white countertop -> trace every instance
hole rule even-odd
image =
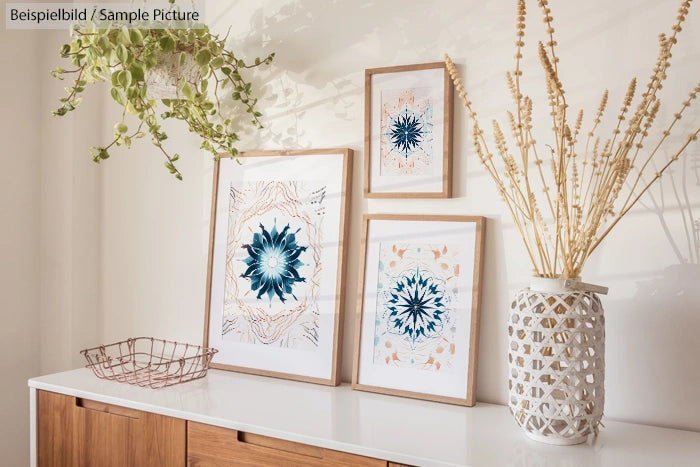
[[[79,369],[30,379],[30,387],[219,426],[417,466],[601,466],[700,466],[700,433],[603,420],[605,427],[598,438],[577,446],[564,447],[545,445],[526,438],[505,406],[480,403],[471,408],[356,391],[346,384],[330,387],[211,369],[205,379],[156,390],[98,379],[89,369]]]

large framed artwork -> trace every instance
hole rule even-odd
[[[352,387],[363,390],[470,406],[475,404],[481,275],[485,221],[482,217],[444,216],[366,215],[363,220],[363,253],[361,260]]]
[[[451,196],[452,131],[453,119],[453,87],[444,62],[370,69],[365,70],[365,125],[364,196],[372,198],[406,197],[413,198],[445,198]]]
[[[243,153],[236,159],[222,157],[216,164],[214,174],[204,345],[219,349],[211,367],[332,385],[340,384],[340,347],[343,319],[343,285],[350,196],[352,151],[348,149],[251,152]]]

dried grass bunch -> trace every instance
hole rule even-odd
[[[515,106],[514,112],[508,111],[509,126],[517,151],[511,153],[504,132],[496,120],[492,122],[496,153],[491,151],[454,64],[446,53],[445,60],[457,90],[473,122],[473,142],[476,152],[509,209],[525,245],[536,275],[544,277],[578,278],[586,260],[616,225],[698,136],[700,127],[693,131],[657,169],[653,161],[674,128],[700,92],[700,83],[694,88],[654,144],[647,141],[661,105],[658,93],[667,77],[672,49],[690,8],[691,0],[683,1],[671,33],[659,35],[659,52],[653,72],[634,108],[637,79],[630,82],[617,118],[617,123],[609,136],[599,136],[601,119],[608,105],[608,90],[604,91],[588,132],[584,133],[584,110],[578,110],[572,123],[564,88],[559,76],[553,20],[547,0],[538,0],[549,40],[538,44],[539,57],[544,71],[555,143],[539,153],[533,131],[533,100],[521,91],[521,62],[524,43],[526,7],[524,0],[518,0],[515,69],[505,75]]]

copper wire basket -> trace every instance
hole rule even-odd
[[[88,363],[86,367],[91,368],[97,377],[137,385],[142,387],[161,388],[205,377],[214,354],[219,350],[195,345],[146,337],[139,337],[83,350],[80,352],[86,359]]]

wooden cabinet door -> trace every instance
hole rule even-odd
[[[189,421],[187,425],[188,436],[187,453],[189,467],[212,467],[237,466],[258,467],[279,466],[292,467],[290,466],[317,467],[338,466],[355,467],[368,466],[387,467],[386,461],[268,437],[203,424]]]
[[[90,466],[138,467],[145,466],[186,466],[186,421],[174,418],[79,398],[38,390],[38,463],[39,467]]]

